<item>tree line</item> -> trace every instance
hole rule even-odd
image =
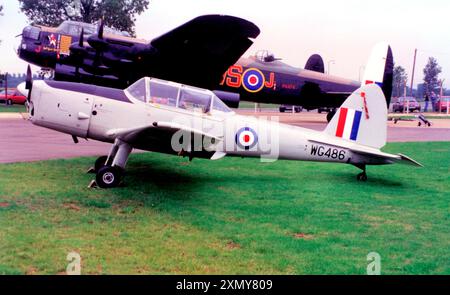
[[[423,84],[419,84],[418,90],[415,94],[422,97],[426,95],[430,97],[434,95],[439,97],[443,80],[439,79],[439,75],[442,71],[442,67],[438,64],[437,59],[433,57],[429,57],[426,65],[423,70],[424,77],[423,80]],[[404,96],[406,89],[406,94],[408,97],[411,93],[411,90],[406,84],[408,80],[408,75],[404,67],[398,65],[394,67],[393,76],[393,96],[396,97]],[[444,94],[448,93],[446,89],[443,88],[442,90]]]

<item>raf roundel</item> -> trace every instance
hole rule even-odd
[[[243,87],[249,92],[258,92],[264,87],[265,79],[264,75],[263,74],[260,70],[253,68],[249,68],[243,73],[242,77]]]
[[[252,129],[248,127],[244,127],[239,130],[236,134],[235,140],[238,147],[245,150],[248,150],[252,148],[256,145],[258,141],[258,137],[255,131]]]

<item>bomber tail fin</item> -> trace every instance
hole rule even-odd
[[[326,128],[324,132],[330,135],[342,138],[355,143],[370,147],[379,149],[386,144],[387,132],[387,109],[384,95],[380,87],[371,84],[363,86],[355,91],[349,96],[338,110]]]
[[[394,63],[393,59],[393,55],[391,47],[386,43],[378,43],[373,49],[370,57],[366,66],[364,76],[362,82],[362,86],[369,84],[375,84],[379,85],[382,89],[386,100],[387,107],[389,107],[390,102],[392,93],[393,71]]]
[[[323,73],[325,72],[323,59],[322,58],[319,54],[315,54],[311,55],[306,63],[305,68],[307,70]]]

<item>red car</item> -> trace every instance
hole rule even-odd
[[[25,104],[26,98],[25,96],[20,93],[15,89],[8,89],[7,94],[5,94],[5,90],[1,90],[0,93],[0,102],[6,103],[7,105],[18,104]]]
[[[447,112],[447,105],[450,104],[450,98],[448,97],[442,97],[436,104],[435,109],[436,111]]]

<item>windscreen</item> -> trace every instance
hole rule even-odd
[[[127,90],[134,98],[144,102],[146,101],[146,87],[145,78],[141,78],[141,79],[137,81],[127,88]]]

